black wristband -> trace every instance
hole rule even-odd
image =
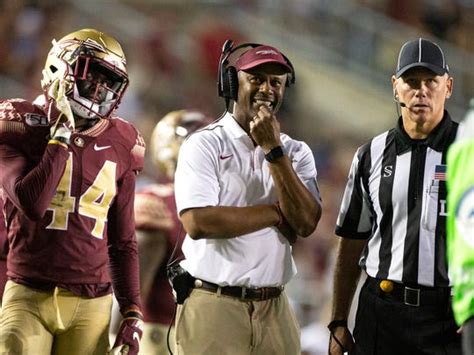
[[[332,334],[333,329],[339,327],[343,327],[347,328],[347,320],[332,320],[327,326],[327,327],[330,331]]]
[[[281,146],[276,146],[278,147],[274,147],[269,153],[265,154],[265,159],[269,162],[271,163],[275,161],[284,156],[284,154],[283,150]]]
[[[141,320],[143,320],[143,316],[140,312],[134,311],[127,311],[123,316],[123,318],[137,318]]]

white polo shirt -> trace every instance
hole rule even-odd
[[[262,149],[254,146],[250,138],[235,120],[228,112],[222,119],[191,135],[181,146],[175,178],[175,193],[178,212],[191,208],[213,206],[232,206],[241,207],[276,203],[277,195],[267,162]],[[180,263],[189,273],[195,277],[224,286],[266,287],[286,284],[296,272],[290,244],[279,232],[276,227],[269,227],[247,234],[228,239],[207,239],[193,240],[186,234],[182,249],[186,259]],[[316,179],[317,173],[312,152],[306,143],[292,139],[287,135],[281,133],[281,140],[284,151],[289,157],[298,176],[319,202],[320,197]]]

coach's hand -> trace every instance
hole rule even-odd
[[[114,345],[109,354],[113,355],[118,354],[138,355],[139,351],[139,346],[140,342],[143,332],[143,322],[141,318],[137,316],[128,316],[125,314],[120,326]]]
[[[346,326],[338,326],[331,329],[330,333],[329,344],[329,348],[328,355],[342,355],[346,353],[352,354],[354,349],[355,344],[353,340],[352,336],[349,330]]]
[[[270,108],[264,105],[261,105],[257,113],[249,123],[250,134],[255,143],[263,149],[266,154],[273,148],[277,146],[281,145],[280,138],[280,125],[278,121],[272,112]]]

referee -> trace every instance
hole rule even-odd
[[[328,326],[331,333],[328,352],[332,355],[345,353],[390,355],[411,354],[461,354],[461,342],[453,316],[450,302],[451,292],[446,259],[446,153],[456,134],[457,126],[445,109],[445,103],[452,93],[453,83],[442,49],[431,41],[420,38],[403,44],[400,51],[395,75],[392,80],[394,98],[401,111],[396,127],[377,136],[357,150],[353,160],[336,227],[336,234],[341,237],[339,241],[334,279],[332,320]],[[367,273],[367,278],[361,290],[356,317],[353,339],[347,327],[347,320],[361,269]]]

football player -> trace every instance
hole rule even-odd
[[[173,320],[175,305],[170,285],[167,278],[166,267],[175,249],[174,258],[182,258],[181,247],[184,235],[181,231],[181,225],[177,216],[174,195],[174,177],[180,145],[188,135],[211,122],[209,118],[201,112],[190,110],[181,110],[168,113],[156,125],[151,136],[150,149],[152,160],[163,181],[146,186],[138,191],[135,198],[135,217],[140,260],[140,275],[141,291],[144,307],[144,331],[141,346],[142,353],[149,355],[168,354],[167,337],[168,329]],[[173,352],[174,335],[170,334],[170,348]]]
[[[0,102],[0,182],[4,192],[5,214],[8,225],[9,250],[7,259],[8,281],[5,288],[0,329],[0,353],[45,354],[105,354],[109,349],[108,333],[111,311],[113,289],[124,317],[113,348],[127,347],[130,354],[138,354],[142,320],[139,286],[138,260],[133,211],[134,192],[136,175],[143,167],[145,146],[139,132],[128,122],[114,114],[129,83],[124,53],[119,43],[111,36],[93,29],[82,29],[55,41],[47,57],[41,84],[44,94],[32,103],[21,99],[11,99]]]

